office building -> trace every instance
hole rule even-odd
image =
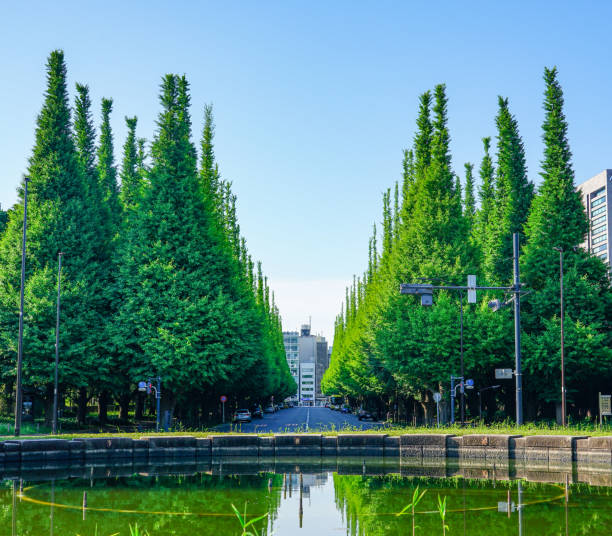
[[[584,243],[580,245],[592,254],[597,256],[609,264],[612,253],[611,247],[612,241],[612,231],[610,227],[610,213],[609,209],[612,198],[612,169],[606,169],[578,186],[589,222],[589,230]]]
[[[314,406],[317,402],[321,403],[323,399],[320,387],[322,377],[329,365],[329,356],[326,341],[324,337],[311,334],[311,324],[304,324],[299,331],[282,332],[288,364],[292,375],[298,386],[298,393],[289,399],[303,405]]]
[[[283,338],[287,362],[292,376],[298,386],[299,386],[299,358],[298,343],[299,333],[296,331],[291,331],[289,332],[283,332]],[[290,401],[298,403],[299,399],[299,391],[294,396],[290,397]]]

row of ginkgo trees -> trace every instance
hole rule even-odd
[[[77,83],[73,109],[69,103],[64,53],[54,50],[47,61],[47,90],[37,122],[35,143],[27,172],[29,179],[23,363],[23,383],[26,394],[43,403],[49,420],[52,410],[58,252],[63,252],[59,380],[61,396],[76,401],[79,421],[84,422],[89,401],[98,400],[100,421],[106,421],[108,403],[118,402],[122,419],[127,417],[131,401],[136,400],[136,418],[142,416],[143,398],[136,393],[137,381],[160,375],[162,379],[162,408],[191,423],[207,419],[217,408],[220,394],[227,395],[231,403],[253,403],[274,396],[281,400],[296,390],[285,359],[280,316],[260,265],[254,265],[236,219],[236,199],[229,182],[220,177],[213,150],[214,125],[211,107],[205,107],[200,159],[192,139],[189,84],[184,76],[164,75],[160,90],[161,109],[154,138],[150,144],[136,135],[137,117],[126,118],[127,134],[120,166],[116,165],[110,119],[113,101],[103,98],[99,137],[94,126],[88,87]],[[14,391],[20,280],[20,266],[24,192],[22,183],[17,204],[9,210],[7,225],[0,238],[0,379],[4,404],[10,406]]]
[[[565,351],[567,395],[570,415],[577,419],[595,415],[598,391],[609,392],[612,378],[612,296],[607,266],[594,254],[575,247],[582,243],[590,226],[574,182],[563,97],[556,69],[545,69],[544,118],[542,126],[544,149],[540,173],[542,180],[537,192],[528,178],[523,141],[507,98],[499,97],[495,140],[483,138],[484,154],[479,170],[480,184],[476,193],[473,164],[465,164],[465,178],[463,186],[452,167],[447,122],[447,101],[444,84],[421,95],[413,147],[404,153],[402,182],[383,194],[382,249],[376,227],[369,243],[369,261],[365,273],[348,288],[341,313],[337,318],[331,364],[321,384],[328,393],[341,395],[394,416],[418,422],[431,422],[435,414],[432,393],[443,392],[447,401],[450,375],[460,373],[459,296],[436,292],[432,308],[421,307],[417,298],[398,294],[400,282],[428,282],[466,285],[466,274],[476,274],[480,285],[510,285],[512,276],[512,233],[521,234],[521,278],[530,293],[522,298],[522,332],[524,407],[526,419],[553,418],[561,397],[560,380],[559,253],[552,248],[559,247],[565,251]],[[514,352],[512,307],[494,313],[487,308],[487,301],[500,295],[480,295],[477,305],[465,304],[464,351],[466,377],[473,378],[478,389],[500,383],[501,388],[482,392],[485,417],[500,420],[514,415],[514,382],[495,381],[494,368],[513,368]],[[478,415],[478,395],[466,396],[471,415]]]

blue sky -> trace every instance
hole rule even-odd
[[[195,140],[199,141],[203,105],[213,102],[217,127],[216,152],[222,175],[234,183],[242,231],[255,258],[262,260],[279,304],[286,329],[295,329],[312,315],[312,329],[330,337],[346,284],[365,267],[371,225],[380,219],[382,192],[400,177],[402,150],[412,142],[418,95],[438,83],[447,83],[454,169],[463,176],[463,162],[480,163],[483,136],[493,136],[497,95],[508,96],[525,142],[530,178],[537,184],[541,154],[542,68],[557,64],[564,90],[577,183],[612,165],[610,142],[612,78],[610,21],[612,6],[609,2],[299,2],[106,2],[102,3],[64,2],[36,2],[4,4],[0,21],[0,202],[4,208],[12,205],[33,144],[35,119],[41,105],[45,82],[44,63],[53,48],[65,50],[72,96],[75,81],[90,85],[97,121],[101,96],[114,98],[113,124],[118,161],[125,134],[124,115],[139,116],[139,135],[152,139],[158,108],[157,96],[160,77],[168,71],[187,75],[191,83]]]

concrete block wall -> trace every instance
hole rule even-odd
[[[375,433],[369,434],[350,433],[327,436],[320,434],[282,434],[266,436],[220,434],[202,438],[187,436],[149,436],[138,439],[110,437],[71,439],[38,439],[8,440],[0,443],[0,465],[33,464],[45,465],[67,463],[73,464],[102,465],[109,463],[149,463],[153,460],[174,463],[184,460],[196,460],[239,457],[280,458],[399,458],[402,462],[412,460],[460,459],[467,464],[471,459],[479,464],[484,461],[499,464],[512,460],[533,465],[558,466],[574,462],[612,466],[612,436],[598,437],[552,435],[530,436],[491,434],[471,434],[460,436],[449,434],[407,434],[396,436]]]

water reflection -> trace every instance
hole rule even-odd
[[[317,535],[345,533],[352,536],[412,534],[411,512],[398,516],[417,488],[426,492],[415,513],[416,534],[442,534],[442,523],[437,511],[438,496],[447,498],[449,533],[479,536],[508,535],[574,534],[609,535],[612,524],[612,511],[609,507],[611,487],[598,487],[576,482],[576,472],[538,474],[540,480],[553,480],[557,483],[533,482],[508,477],[510,471],[491,468],[416,465],[412,467],[384,465],[354,461],[321,470],[321,462],[314,461],[261,464],[239,460],[230,460],[201,467],[164,465],[134,468],[114,468],[60,469],[74,474],[59,478],[34,478],[5,480],[0,491],[0,535],[22,536],[48,534],[52,536],[129,535],[129,524],[146,528],[152,536],[171,534],[195,536],[208,534],[222,536],[239,533],[239,527],[231,508],[232,503],[254,516],[269,513],[268,519],[257,524],[256,529],[264,535]],[[489,474],[492,469],[501,477],[497,480],[465,476]]]

